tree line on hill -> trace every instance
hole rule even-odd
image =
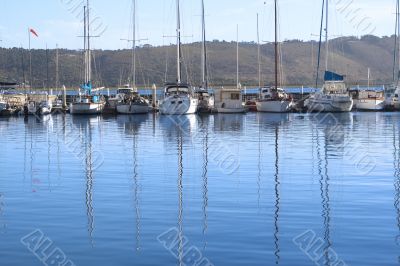
[[[341,37],[330,41],[329,64],[330,70],[345,75],[349,84],[367,84],[368,68],[371,74],[371,84],[377,85],[390,83],[393,79],[394,51],[394,36],[388,37],[379,37],[368,35],[360,38],[354,37]],[[0,48],[0,81],[32,84],[32,88],[47,88],[56,86],[56,50],[31,50],[32,68],[32,79],[30,75],[30,55],[28,50],[20,48]],[[279,55],[281,64],[280,71],[281,82],[288,86],[297,85],[314,86],[318,59],[318,42],[313,41],[289,40],[280,43]],[[161,87],[165,82],[174,82],[176,78],[176,45],[154,47],[150,45],[145,45],[137,48],[137,85],[150,87],[153,83]],[[131,50],[94,50],[92,54],[93,72],[93,80],[96,86],[117,87],[129,82],[131,74]],[[216,41],[207,42],[208,67],[209,85],[214,86],[231,86],[236,84],[236,42]],[[83,81],[83,60],[82,51],[59,49],[59,84],[69,87],[78,87]],[[258,86],[258,46],[255,42],[239,43],[239,63],[240,83],[244,86]],[[185,81],[198,87],[201,83],[201,43],[191,43],[182,45],[183,63],[183,76]],[[261,84],[266,85],[272,85],[274,81],[274,47],[272,43],[261,45]],[[323,73],[325,54],[322,43],[321,62]]]

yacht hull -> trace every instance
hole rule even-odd
[[[246,113],[247,111],[247,109],[243,107],[241,108],[224,108],[220,107],[222,108],[217,108],[217,112],[220,113]]]
[[[354,100],[354,108],[358,110],[365,111],[380,111],[384,109],[385,108],[385,104],[383,98],[382,100],[372,99],[361,99],[357,100]]]
[[[7,103],[5,102],[0,102],[0,112],[1,112],[7,109]]]
[[[256,103],[257,111],[260,112],[283,113],[285,113],[290,111],[292,104],[292,102],[290,101],[276,101],[272,100],[270,101],[257,101]]]
[[[170,96],[164,99],[161,103],[159,107],[160,113],[164,115],[178,115],[193,114],[197,112],[198,106],[199,103],[197,99],[190,97],[185,97],[174,95],[175,96]]]
[[[34,115],[38,114],[40,109],[39,108],[37,103],[33,102],[29,102],[27,106],[27,110],[29,115]]]
[[[40,114],[42,115],[46,115],[50,114],[52,109],[49,107],[41,107],[39,110]]]
[[[149,112],[149,106],[145,105],[129,104],[119,104],[116,106],[117,112],[117,113],[122,114],[145,114]]]
[[[80,114],[84,115],[97,114],[101,114],[104,108],[105,104],[103,103],[71,103],[70,106],[70,113],[79,115]]]
[[[353,101],[351,100],[342,101],[324,100],[316,100],[311,98],[307,100],[306,105],[307,108],[309,112],[350,112],[352,109],[353,105]]]

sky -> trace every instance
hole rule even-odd
[[[0,0],[0,8],[3,12],[0,17],[0,38],[2,47],[23,47],[28,48],[28,29],[32,28],[38,33],[39,37],[31,37],[31,47],[35,49],[55,48],[57,44],[60,48],[77,49],[82,49],[83,41],[80,37],[83,33],[83,0],[38,0],[34,1],[20,0]],[[239,27],[239,41],[257,41],[257,14],[259,14],[259,22],[260,42],[268,42],[273,40],[274,32],[273,22],[274,14],[272,0],[205,0],[207,40],[216,40],[236,41],[237,35],[235,27]],[[368,34],[373,34],[379,36],[389,36],[394,33],[395,21],[395,0],[329,0],[329,36],[332,38],[340,36],[360,36]],[[132,23],[132,0],[90,0],[92,29],[92,35],[100,36],[92,39],[93,49],[124,49],[130,47],[129,43],[120,39],[131,39]],[[176,33],[176,21],[175,0],[137,0],[137,39],[143,39],[139,44],[164,45],[176,42],[173,37]],[[303,40],[318,39],[321,15],[322,0],[279,0],[279,32],[280,40],[298,39]],[[188,43],[201,40],[201,0],[180,0],[183,37],[182,41]]]

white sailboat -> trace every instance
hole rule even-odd
[[[326,33],[325,46],[326,50],[325,55],[325,67],[324,84],[322,90],[312,95],[305,101],[305,105],[309,112],[351,112],[353,105],[353,100],[351,97],[344,81],[344,76],[340,75],[328,70],[329,49],[328,26],[329,21],[328,17],[329,7],[329,1],[325,1],[326,3],[326,27],[325,29]],[[318,60],[317,77],[317,82],[318,84],[319,62]],[[322,28],[321,33],[322,35]],[[320,59],[320,52],[319,57]]]
[[[208,83],[207,60],[207,48],[206,43],[205,20],[205,15],[204,0],[201,1],[202,7],[202,60],[201,64],[202,70],[202,83],[201,87],[197,90],[195,92],[198,96],[199,101],[198,110],[201,113],[208,113],[213,111],[215,101],[214,97],[210,92],[208,87]]]
[[[148,113],[150,109],[149,104],[144,98],[139,95],[136,88],[136,40],[137,42],[136,35],[136,0],[132,0],[133,9],[132,16],[133,31],[132,32],[132,75],[132,86],[130,89],[129,87],[125,89],[126,94],[123,97],[121,101],[117,102],[116,107],[117,113],[122,114],[143,114]]]
[[[400,1],[398,0],[396,2],[396,25],[395,38],[396,42],[394,55],[393,76],[393,84],[385,90],[385,99],[384,104],[386,109],[393,110],[400,110],[400,97],[399,99],[400,91],[400,39],[399,41],[400,35]]]
[[[89,15],[90,11],[89,4],[89,0],[87,0],[87,4],[84,8],[84,46],[85,50],[84,54],[85,58],[85,79],[84,83],[81,87],[84,91],[83,96],[80,92],[79,95],[70,105],[70,113],[75,115],[76,114],[101,114],[105,106],[105,102],[103,97],[99,95],[93,95],[92,92],[98,91],[93,89],[92,90],[91,69],[91,62],[90,39],[91,38],[90,31],[90,19]]]
[[[241,86],[239,80],[239,39],[238,35],[239,30],[237,25],[237,37],[236,54],[237,64],[236,68],[237,72],[236,75],[236,79],[237,87],[228,89],[222,87],[215,90],[215,107],[218,113],[244,113],[248,110],[243,106],[242,97]]]
[[[180,0],[176,0],[177,14],[177,78],[176,83],[172,83],[166,84],[164,92],[164,98],[161,102],[159,106],[159,110],[161,114],[166,115],[178,115],[193,114],[197,112],[199,101],[195,96],[194,98],[193,92],[189,84],[183,84],[181,80],[181,40],[180,5]]]
[[[37,102],[32,100],[30,100],[29,102],[28,100],[27,106],[27,110],[29,115],[33,115],[38,114],[39,110],[39,106]]]
[[[39,105],[39,114],[42,115],[46,115],[51,114],[53,106],[52,102],[47,96],[47,99],[40,102]]]
[[[383,91],[378,91],[370,89],[370,70],[368,67],[368,88],[367,90],[363,90],[357,89],[356,91],[352,92],[353,96],[354,105],[354,109],[361,111],[379,111],[383,110],[385,106],[385,102],[384,93]]]
[[[384,94],[382,91],[367,90],[356,91],[356,95],[353,101],[354,101],[354,107],[356,110],[365,111],[379,111],[384,109],[385,105],[385,101]]]
[[[278,14],[277,0],[274,1],[275,13],[275,40],[274,44],[275,48],[275,88],[270,88],[266,87],[264,88],[260,88],[260,98],[256,102],[256,107],[258,112],[263,112],[282,113],[289,112],[293,104],[292,98],[286,93],[283,89],[279,88],[279,78],[278,68],[279,70],[278,61],[279,61],[278,54],[278,31],[277,27],[278,21]]]

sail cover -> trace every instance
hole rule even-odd
[[[325,73],[324,80],[327,81],[342,81],[344,80],[344,76],[330,71],[325,71]]]

